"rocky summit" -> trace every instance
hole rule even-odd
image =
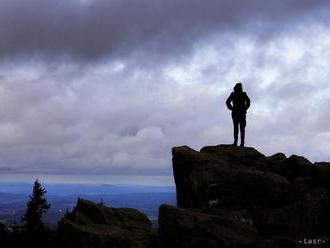
[[[154,233],[152,233],[150,220],[142,213],[135,209],[127,208],[112,208],[104,206],[100,204],[96,204],[87,200],[79,199],[76,206],[72,213],[66,215],[58,224],[59,246],[70,248],[127,248],[149,248],[154,247],[157,245]]]
[[[173,160],[173,170],[177,193],[177,207],[161,205],[159,215],[159,235],[161,247],[279,247],[297,247],[301,245],[317,243],[318,247],[329,247],[330,227],[330,163],[312,163],[306,158],[295,155],[287,157],[281,152],[267,157],[253,148],[243,147],[234,147],[229,145],[206,146],[199,151],[196,151],[186,146],[172,148]]]
[[[234,147],[229,145],[206,146],[199,151],[196,151],[186,146],[172,148],[173,160],[173,170],[177,193],[177,206],[161,205],[159,209],[158,232],[152,230],[150,221],[144,214],[134,209],[124,208],[112,208],[85,200],[79,199],[77,205],[72,213],[67,214],[58,224],[58,233],[59,247],[82,248],[149,248],[153,247],[168,248],[283,248],[310,247],[330,247],[330,163],[312,163],[306,158],[295,155],[287,157],[281,152],[268,157],[253,148],[243,147]]]

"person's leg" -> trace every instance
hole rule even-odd
[[[239,126],[238,128],[239,123],[238,119],[236,115],[232,113],[232,117],[234,129],[234,141],[233,145],[236,146],[237,146],[238,138],[238,134]]]
[[[243,147],[244,147],[245,143],[245,135],[246,119],[246,115],[242,115],[240,119],[240,130],[241,138],[241,142],[240,146]]]

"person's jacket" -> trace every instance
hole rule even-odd
[[[232,92],[226,101],[227,108],[231,110],[235,114],[246,114],[246,110],[250,107],[250,100],[246,93],[247,92],[242,91],[240,92]]]

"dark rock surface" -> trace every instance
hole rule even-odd
[[[276,238],[272,240],[260,237],[258,231],[253,225],[251,217],[247,211],[234,211],[219,209],[186,209],[165,205],[161,205],[159,213],[159,225],[160,223],[159,234],[161,248],[175,247],[190,248],[197,248],[204,247],[209,248],[228,247],[232,248],[236,247],[253,248],[271,247],[275,248],[290,247],[296,247],[295,240],[288,238]]]
[[[240,165],[252,167],[257,168],[261,170],[265,170],[267,163],[266,157],[255,149],[246,147],[242,148],[237,146],[234,153],[233,150],[233,146],[229,145],[219,145],[217,146],[208,146],[204,147],[199,151],[202,153],[206,153],[211,154],[216,156],[218,160],[220,160],[227,164],[232,166],[236,166]]]
[[[317,162],[319,163],[315,163],[316,170],[316,174],[314,182],[318,185],[321,186],[326,187],[330,192],[330,162]]]
[[[198,247],[202,244],[208,244],[203,247],[297,247],[304,238],[313,238],[322,239],[322,247],[329,245],[330,229],[330,163],[312,163],[304,157],[294,155],[287,157],[281,152],[268,157],[265,156],[253,148],[242,148],[225,145],[203,147],[200,152],[185,146],[172,148],[174,178],[176,183],[178,208],[166,206],[160,208],[159,224],[160,242],[168,247]],[[245,215],[240,221],[232,217],[237,213]]]
[[[220,145],[215,147],[205,147],[199,152],[193,150],[186,146],[173,148],[173,167],[174,177],[177,189],[177,202],[179,207],[197,208],[206,207],[216,203],[217,207],[232,209],[261,208],[267,208],[267,206],[277,206],[290,199],[290,195],[292,186],[285,177],[267,170],[267,158],[253,148],[234,148],[231,146]]]
[[[124,248],[150,248],[156,246],[156,240],[154,235],[151,230],[151,223],[147,217],[137,210],[128,208],[110,208],[102,205],[96,204],[90,201],[79,199],[77,205],[72,213],[61,219],[58,225],[58,230],[61,246],[73,248]]]
[[[322,235],[328,235],[330,229],[329,196],[326,190],[321,188],[317,188],[302,196],[299,200],[298,200],[288,205],[275,209],[270,209],[256,212],[253,218],[255,221],[255,226],[257,226],[262,234],[269,236],[274,235],[278,235],[290,237],[294,237],[298,235],[302,237],[312,236],[316,237]]]

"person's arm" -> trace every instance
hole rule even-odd
[[[250,100],[247,94],[245,94],[246,96],[246,111],[250,106]]]
[[[233,98],[233,95],[232,92],[226,101],[226,104],[228,109],[231,110],[233,109],[233,105],[232,107],[231,102]]]

